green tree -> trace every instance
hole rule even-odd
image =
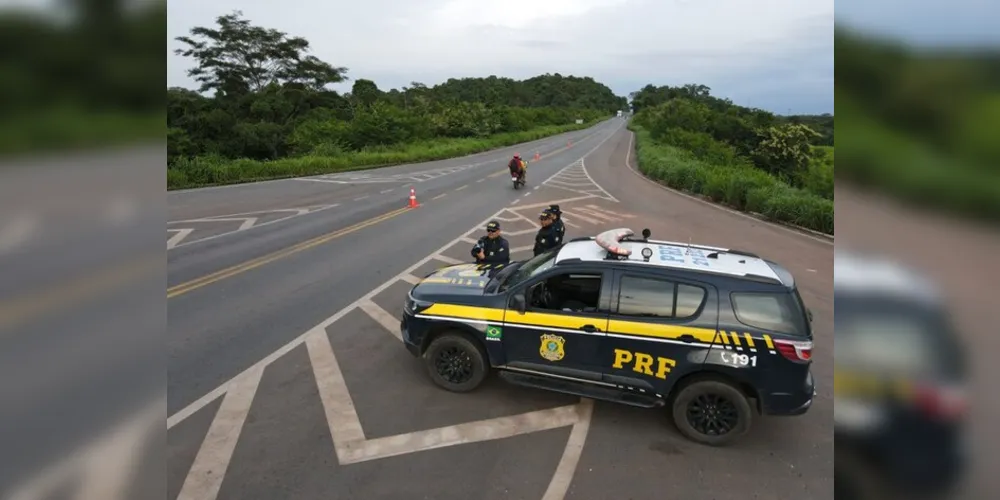
[[[773,126],[760,130],[761,141],[753,152],[757,164],[764,167],[771,173],[783,178],[788,182],[798,178],[808,169],[813,153],[810,141],[820,135],[804,124],[783,124],[778,126]]]
[[[280,31],[252,25],[249,20],[243,19],[241,10],[215,18],[219,29],[196,27],[190,30],[190,35],[175,38],[188,47],[175,50],[175,54],[194,58],[198,64],[187,73],[202,85],[199,90],[203,92],[211,90],[224,94],[242,94],[259,91],[271,84],[297,83],[309,88],[319,90],[331,83],[345,81],[347,68],[333,66],[311,55],[306,55],[309,49],[309,42],[302,37],[291,37]]]

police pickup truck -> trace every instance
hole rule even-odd
[[[710,445],[726,445],[748,431],[754,414],[799,415],[808,411],[815,393],[810,369],[812,344],[811,315],[801,299],[791,274],[780,265],[745,252],[706,246],[651,240],[648,228],[640,239],[629,229],[615,229],[593,237],[577,238],[531,259],[502,266],[463,264],[442,268],[424,277],[408,294],[401,322],[401,335],[408,350],[423,361],[433,382],[448,391],[465,392],[477,388],[492,369],[510,383],[642,407],[668,407],[680,432],[693,441]]]

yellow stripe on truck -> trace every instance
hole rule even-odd
[[[592,318],[555,314],[528,312],[522,315],[515,311],[506,316],[506,323],[511,324],[517,324],[558,328],[570,330],[575,330],[587,325],[593,325],[597,327],[602,331],[605,329],[605,320],[600,320]]]
[[[503,322],[504,310],[474,306],[443,304],[437,303],[420,312],[421,315],[426,315],[446,317],[452,317],[458,319],[462,319],[497,322]]]
[[[685,335],[690,335],[694,337],[696,341],[709,344],[713,342],[716,336],[716,330],[712,329],[683,326],[616,320],[612,319],[609,323],[609,331],[612,333],[664,339],[672,339],[676,340]]]

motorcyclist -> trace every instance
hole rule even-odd
[[[486,229],[487,234],[478,240],[471,250],[471,254],[477,264],[508,264],[510,261],[510,256],[509,243],[501,234],[499,221],[493,220],[487,224]]]
[[[518,177],[521,181],[525,180],[526,176],[526,162],[521,159],[519,153],[515,153],[508,165],[511,175]]]
[[[533,254],[536,256],[546,251],[559,246],[562,242],[562,237],[558,232],[553,224],[554,222],[554,215],[550,208],[546,208],[540,213],[539,218],[541,226],[536,235],[533,250]]]
[[[561,218],[561,213],[562,213],[558,204],[553,204],[548,207],[554,217],[553,225],[558,233],[561,241],[565,241],[565,226]]]

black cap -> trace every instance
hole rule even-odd
[[[491,220],[486,226],[486,230],[489,232],[497,231],[500,230],[500,225],[498,221],[495,220]]]
[[[548,210],[552,213],[556,215],[560,215],[561,213],[561,209],[560,211],[559,205],[555,204],[551,205],[550,205]]]
[[[554,215],[553,211],[549,208],[546,208],[541,211],[539,215],[539,219],[545,219],[550,218]]]

